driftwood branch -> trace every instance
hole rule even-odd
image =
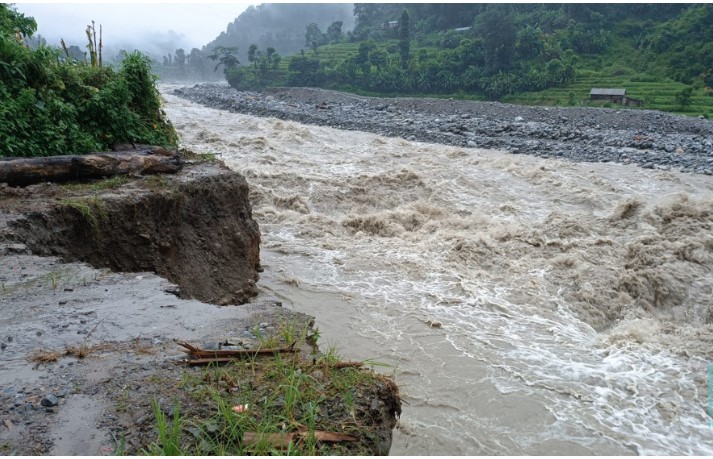
[[[148,149],[90,154],[86,155],[70,155],[36,158],[24,158],[0,159],[0,183],[7,183],[11,186],[24,186],[44,182],[63,182],[77,180],[97,179],[119,175],[144,175],[164,173],[175,173],[181,170],[183,162],[179,155],[175,152],[158,147]]]
[[[245,446],[254,446],[261,442],[265,442],[275,449],[282,450],[288,449],[290,443],[297,443],[307,439],[310,434],[306,431],[300,431],[289,433],[267,433],[245,432],[243,435],[243,441]],[[314,431],[314,437],[318,442],[327,443],[350,442],[358,441],[356,437],[349,435],[334,432],[318,431]]]
[[[293,353],[298,351],[295,349],[296,341],[289,346],[284,348],[254,349],[230,349],[208,350],[202,349],[182,341],[177,341],[178,345],[184,348],[183,351],[189,354],[190,358],[178,361],[178,363],[184,363],[190,365],[203,365],[213,363],[228,363],[237,359],[262,355],[273,355],[276,353]]]
[[[331,363],[327,366],[332,369],[357,368],[361,368],[364,364],[363,362],[355,361],[340,361],[338,362]]]

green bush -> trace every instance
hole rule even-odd
[[[149,59],[137,52],[125,55],[120,70],[69,62],[56,50],[46,46],[30,49],[16,39],[17,29],[28,20],[5,5],[0,3],[0,71],[0,157],[11,156],[28,157],[86,153],[99,150],[109,150],[117,143],[139,143],[171,146],[177,144],[177,136],[172,126],[161,114],[160,97],[155,85],[155,77],[151,76]]]

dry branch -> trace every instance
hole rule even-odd
[[[356,368],[360,368],[364,365],[363,362],[355,361],[341,361],[339,362],[335,362],[328,365],[330,369]]]
[[[295,443],[306,440],[310,434],[306,431],[301,431],[290,433],[267,433],[245,432],[243,435],[243,441],[246,446],[256,445],[261,442],[266,442],[272,447],[279,450],[284,450],[288,449],[291,442]],[[340,433],[321,431],[314,431],[314,437],[318,442],[327,443],[350,442],[357,441],[356,437]]]
[[[171,153],[164,148],[153,148],[149,149],[89,154],[87,155],[70,155],[36,158],[28,158],[0,159],[0,183],[7,183],[11,186],[22,186],[44,182],[64,182],[74,180],[96,179],[120,175],[138,174],[142,175],[164,173],[175,173],[181,170],[183,162],[179,155],[175,152]]]
[[[261,355],[273,355],[276,353],[289,353],[298,352],[295,348],[296,342],[294,342],[289,346],[284,348],[264,349],[256,349],[252,350],[248,349],[236,350],[230,349],[208,350],[202,349],[182,341],[177,341],[178,345],[184,348],[183,351],[189,354],[190,358],[178,361],[178,363],[184,363],[190,365],[201,365],[213,363],[228,363],[237,359],[245,357],[253,357]]]

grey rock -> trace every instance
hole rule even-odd
[[[53,407],[58,405],[59,403],[59,398],[52,394],[47,394],[42,398],[41,402],[40,402],[42,406],[47,407]]]
[[[29,253],[29,250],[27,246],[23,244],[10,244],[4,247],[2,251],[6,254],[24,254]]]

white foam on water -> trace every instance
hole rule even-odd
[[[713,454],[707,407],[707,360],[713,360],[713,280],[713,180],[709,177],[650,171],[616,164],[578,164],[490,151],[440,146],[216,111],[167,95],[167,111],[188,148],[219,153],[229,166],[247,177],[264,248],[271,250],[267,267],[306,291],[336,292],[348,299],[339,318],[326,306],[317,313],[336,335],[350,335],[355,357],[375,356],[397,366],[396,377],[407,403],[392,452],[408,454]]]

